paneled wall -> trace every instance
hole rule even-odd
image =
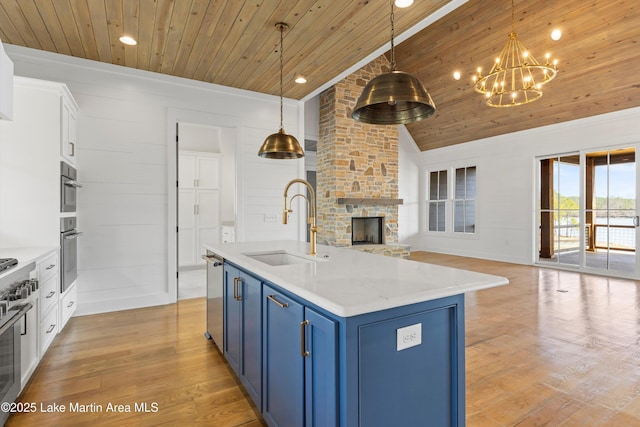
[[[167,121],[194,122],[232,128],[236,147],[236,221],[239,240],[299,239],[301,228],[293,224],[285,226],[278,221],[282,202],[282,192],[287,181],[303,174],[303,160],[279,161],[260,159],[256,154],[265,137],[279,129],[279,99],[275,97],[227,88],[168,76],[13,46],[5,46],[14,63],[16,75],[66,83],[81,108],[78,120],[77,166],[80,181],[84,184],[78,203],[78,229],[85,233],[79,241],[78,315],[173,302],[177,296],[173,266],[175,262],[175,188],[170,187],[175,175],[175,124]],[[284,127],[303,141],[301,102],[284,100]],[[276,221],[265,221],[276,214]]]
[[[425,232],[425,190],[419,190],[420,203],[410,216],[417,215],[421,232],[404,236],[403,242],[411,244],[413,250],[422,250],[526,264],[533,264],[536,247],[535,235],[536,185],[536,157],[586,150],[621,148],[631,146],[640,147],[640,107],[617,112],[529,130],[423,152],[416,156],[405,148],[400,158],[407,162],[412,158],[416,159],[413,165],[420,167],[419,183],[425,183],[427,170],[436,170],[454,165],[477,165],[477,183],[476,234],[466,236]]]

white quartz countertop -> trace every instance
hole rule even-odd
[[[0,258],[14,258],[18,260],[18,264],[14,267],[0,273],[0,279],[10,274],[14,271],[20,269],[26,265],[38,260],[44,256],[54,252],[58,248],[54,247],[22,247],[18,248],[0,248]]]
[[[508,284],[508,280],[502,277],[420,262],[367,253],[352,249],[318,245],[316,260],[309,263],[272,266],[246,255],[280,250],[295,255],[309,254],[309,244],[297,241],[269,241],[264,242],[242,242],[205,245],[208,250],[260,277],[340,317],[348,317]]]

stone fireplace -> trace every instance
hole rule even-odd
[[[319,138],[317,148],[317,180],[316,187],[318,231],[318,243],[346,247],[400,257],[408,257],[408,246],[398,245],[398,205],[403,202],[398,197],[398,126],[371,125],[355,121],[351,116],[352,108],[367,82],[374,77],[389,70],[388,60],[381,56],[320,94]],[[353,247],[352,234],[354,226],[351,218],[382,218],[380,243],[372,244],[358,244]]]

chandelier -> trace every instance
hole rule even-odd
[[[488,74],[482,76],[482,70],[478,67],[477,74],[473,76],[475,91],[485,95],[487,105],[494,107],[508,107],[522,105],[534,101],[542,96],[542,87],[556,76],[557,70],[557,59],[550,63],[550,54],[546,53],[546,61],[543,66],[531,55],[519,40],[515,31],[515,15],[514,0],[511,0],[511,7],[512,11],[511,18],[511,31],[508,36],[508,41],[500,53]]]

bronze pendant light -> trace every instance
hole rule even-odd
[[[393,0],[391,0],[391,13],[390,17],[391,25],[391,72],[377,76],[368,83],[360,96],[352,113],[352,118],[363,123],[387,125],[391,124],[406,124],[421,120],[434,114],[436,107],[427,91],[417,78],[408,73],[395,70],[394,33],[394,8]]]
[[[283,33],[288,29],[288,25],[282,22],[276,24],[276,28],[280,33],[280,129],[277,133],[269,135],[265,140],[258,153],[259,157],[274,159],[297,159],[304,156],[304,151],[295,137],[284,132],[283,125]]]

